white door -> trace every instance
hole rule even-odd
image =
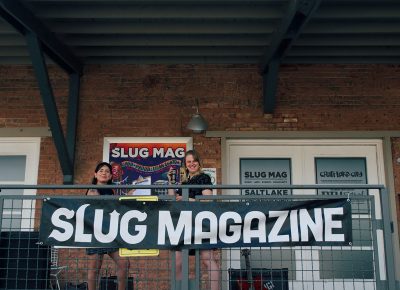
[[[26,184],[33,185],[37,183],[40,148],[40,138],[0,138],[0,184]],[[37,190],[27,189],[12,190],[2,188],[0,194],[3,199],[2,208],[1,231],[29,231],[33,230],[34,226],[35,200],[24,200],[23,198],[13,199],[6,199],[6,195],[35,195]]]
[[[373,281],[386,279],[385,273],[382,230],[378,230],[376,240],[371,233],[370,210],[366,202],[356,205],[352,203],[353,213],[353,247],[281,247],[252,249],[251,259],[252,269],[288,269],[289,289],[376,289],[377,285]],[[315,184],[330,181],[326,176],[334,175],[336,171],[325,169],[334,167],[342,164],[363,167],[360,171],[367,184],[384,184],[384,174],[383,157],[381,140],[241,140],[227,140],[226,145],[226,177],[223,183],[232,184],[241,184],[241,160],[288,160],[291,184]],[[245,268],[243,259],[238,249],[225,252],[227,262],[226,267],[236,269]],[[375,203],[376,217],[381,218],[379,198],[379,190],[369,190],[369,194],[374,196]],[[312,190],[293,190],[292,194],[344,194]],[[239,190],[224,192],[227,194],[240,194]]]

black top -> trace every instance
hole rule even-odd
[[[209,175],[204,173],[200,173],[200,174],[194,176],[190,178],[185,182],[182,183],[182,185],[212,185],[211,179]],[[190,198],[194,199],[196,195],[202,195],[202,191],[209,188],[205,187],[207,188],[193,188],[189,189],[189,198]],[[178,195],[182,195],[182,190],[178,188],[177,193]]]
[[[114,195],[114,191],[112,189],[106,188],[104,189],[95,189],[98,191],[99,195]],[[86,196],[87,194],[89,190],[89,188],[86,193]]]
[[[111,189],[108,188],[104,189],[97,189],[97,190],[99,193],[99,195],[114,195],[114,191]]]

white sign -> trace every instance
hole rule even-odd
[[[210,176],[212,185],[216,185],[217,183],[217,177],[216,168],[202,168],[202,171],[206,174]],[[215,195],[217,194],[217,190],[215,189],[213,189],[213,195]]]

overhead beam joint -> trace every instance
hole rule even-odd
[[[264,113],[271,113],[274,111],[276,102],[276,93],[278,82],[279,67],[282,60],[288,52],[291,47],[304,28],[306,24],[320,5],[321,0],[291,0],[286,13],[280,25],[273,35],[270,45],[260,60],[260,70],[263,77],[263,87]],[[275,76],[271,76],[271,74],[276,74]]]
[[[74,177],[74,165],[77,118],[79,93],[79,80],[80,78],[78,74],[70,74],[69,90],[70,92],[68,107],[67,128],[67,140],[64,136],[63,129],[60,120],[53,92],[49,78],[48,72],[40,42],[34,33],[28,33],[26,36],[28,47],[31,57],[34,70],[38,83],[45,110],[57,152],[64,178],[63,183],[66,184],[72,184]]]
[[[81,62],[70,50],[67,46],[58,39],[56,35],[41,22],[34,14],[31,10],[26,7],[18,0],[0,0],[0,16],[2,17],[18,31],[24,35],[31,34],[35,34],[42,44],[44,52],[57,64],[61,67],[68,73],[77,73],[81,76],[83,67]]]

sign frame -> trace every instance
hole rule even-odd
[[[149,147],[154,148],[163,148],[169,145],[174,144],[178,145],[182,143],[186,147],[184,151],[191,150],[193,147],[193,141],[192,137],[105,137],[103,144],[103,161],[111,162],[110,146],[113,144],[118,144],[124,146],[131,146],[139,151],[142,150],[146,151]],[[141,177],[145,178],[152,175],[152,172],[141,175],[135,172],[122,175],[121,179],[121,183],[113,183],[116,184],[132,184],[133,181],[138,181]],[[151,152],[148,152],[149,156],[145,158],[126,158],[126,162],[133,161],[136,165],[146,167],[150,162],[153,166],[156,159],[152,157]],[[180,163],[181,165],[174,165],[178,173],[184,159],[182,158],[170,158],[166,161],[174,161],[174,163]],[[163,168],[163,178],[160,178],[160,173],[158,173],[158,181],[161,181],[160,185],[167,184],[167,179],[166,175],[167,167]],[[128,194],[136,194],[133,192],[121,191],[119,194],[123,195]],[[154,180],[150,180],[152,185],[157,184]],[[144,162],[140,163],[147,158],[148,163]],[[154,192],[150,193],[150,189],[147,195],[154,194]],[[143,195],[145,190],[142,190],[141,196]],[[123,183],[127,177],[127,183]],[[135,173],[137,176],[133,177]]]

